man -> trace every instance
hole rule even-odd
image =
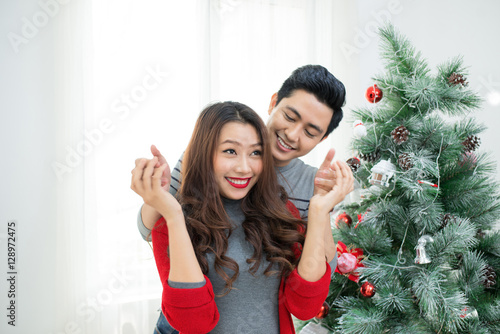
[[[290,201],[294,203],[305,221],[308,216],[309,200],[315,193],[331,190],[335,182],[335,176],[330,168],[335,151],[331,149],[319,169],[305,164],[298,158],[307,154],[318,144],[327,138],[330,133],[337,127],[343,116],[342,107],[345,101],[345,86],[321,65],[306,65],[295,70],[285,81],[278,92],[272,95],[268,111],[269,117],[267,124],[276,170],[280,184],[284,187],[289,196]],[[144,203],[138,215],[138,229],[145,240],[149,240],[150,231],[160,216],[154,209]],[[175,195],[180,186],[182,169],[180,160],[170,175],[170,171],[166,171],[162,178],[162,185],[167,184],[171,176],[170,192]],[[336,248],[329,225],[325,227],[325,243],[330,246],[326,256],[327,260],[332,266],[332,273],[336,264]],[[162,328],[170,327],[161,314],[156,329],[157,333],[167,333]],[[166,161],[154,144],[151,148],[151,153],[159,158],[158,166]],[[348,170],[347,182],[353,183],[352,173],[345,163],[336,161],[344,170]],[[148,160],[138,159],[135,164],[145,164]]]

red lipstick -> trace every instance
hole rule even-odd
[[[226,177],[225,179],[227,180],[229,184],[236,188],[244,188],[248,186],[251,178],[235,178],[231,177],[231,178]],[[235,181],[237,182],[234,182]]]

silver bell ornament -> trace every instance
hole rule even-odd
[[[390,160],[382,160],[374,166],[371,170],[372,173],[369,179],[370,184],[375,185],[382,187],[390,187],[390,181],[394,174],[396,170],[395,165],[390,162]]]
[[[427,243],[433,242],[434,241],[432,237],[428,235],[423,235],[423,236],[419,238],[417,246],[415,247],[416,251],[416,255],[415,262],[417,264],[426,264],[431,263],[431,259],[427,256],[425,247]]]

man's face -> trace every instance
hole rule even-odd
[[[287,165],[292,159],[306,155],[309,152],[320,142],[324,139],[323,137],[332,118],[333,114],[333,110],[325,104],[319,102],[314,95],[303,90],[295,90],[290,97],[284,98],[276,106],[277,94],[273,95],[268,112],[270,116],[267,123],[270,138],[272,155],[273,155],[276,166],[281,167]]]

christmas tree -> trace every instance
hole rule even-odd
[[[302,333],[489,333],[500,333],[500,297],[496,274],[500,269],[500,233],[495,229],[500,217],[499,191],[495,176],[496,167],[487,154],[479,152],[480,134],[485,128],[475,120],[473,114],[480,106],[481,98],[468,87],[465,68],[461,57],[454,58],[437,67],[433,75],[425,59],[392,25],[380,28],[381,53],[386,72],[374,78],[374,85],[367,90],[366,97],[371,103],[368,107],[355,110],[355,138],[351,144],[356,156],[348,160],[359,184],[359,199],[344,205],[335,221],[334,237],[338,244],[339,261],[323,311],[302,329]]]

